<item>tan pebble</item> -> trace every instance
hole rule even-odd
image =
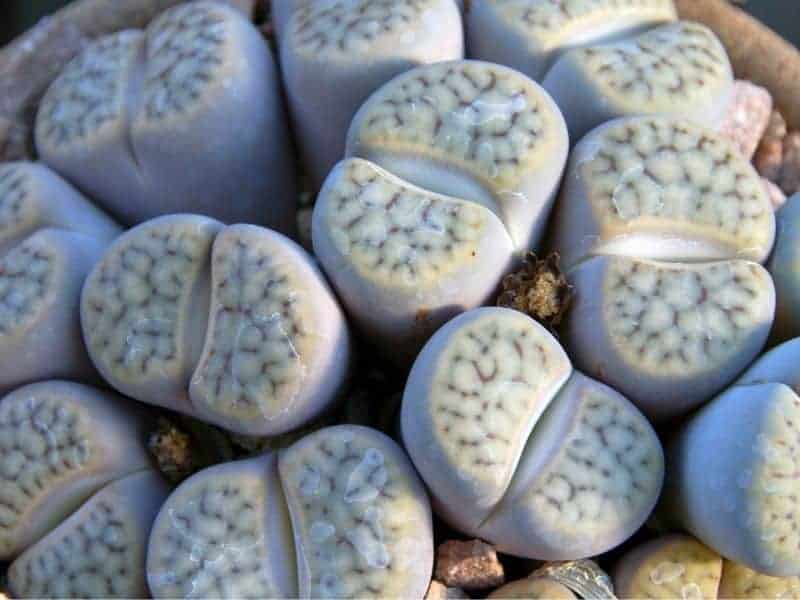
[[[468,590],[475,590],[492,588],[503,584],[505,579],[503,566],[498,559],[494,547],[480,540],[460,541],[450,540],[437,547],[435,577],[449,587],[456,587]]]
[[[769,91],[748,81],[736,80],[734,87],[734,96],[720,127],[720,133],[734,142],[737,147],[745,158],[752,159],[769,124],[772,112],[772,97]]]

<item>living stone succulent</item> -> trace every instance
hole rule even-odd
[[[324,0],[320,2],[305,2],[293,10],[279,38],[282,73],[302,157],[314,189],[318,189],[328,173],[344,153],[348,126],[359,107],[373,91],[397,75],[421,65],[464,58],[463,30],[460,12],[454,0]]]
[[[739,600],[743,599],[760,600],[770,599],[781,600],[787,600],[800,598],[800,577],[773,577],[760,573],[740,564],[725,559],[718,595],[721,600]]]
[[[617,561],[614,577],[615,595],[622,600],[629,599],[723,599],[787,599],[800,597],[800,577],[774,577],[757,572],[744,565],[725,559],[709,548],[690,536],[683,534],[667,534],[639,545],[627,552]]]
[[[421,67],[399,76],[376,91],[355,115],[348,137],[348,157],[332,171],[319,195],[312,220],[314,250],[356,323],[381,347],[409,363],[429,336],[452,316],[486,303],[518,255],[540,241],[566,160],[568,142],[564,122],[556,106],[537,84],[512,69],[484,62],[460,61]]]
[[[256,458],[212,467],[191,477],[170,496],[155,522],[148,549],[148,582],[155,598],[230,597],[372,598],[385,597],[422,598],[430,580],[433,558],[431,514],[425,490],[407,458],[397,445],[381,433],[361,426],[339,426],[316,431],[278,454],[270,453]]]
[[[732,381],[761,352],[774,318],[775,296],[772,278],[758,263],[768,258],[775,236],[775,220],[764,188],[754,170],[727,141],[691,123],[663,117],[638,117],[615,120],[592,131],[574,150],[554,218],[552,245],[563,257],[575,295],[563,330],[565,347],[579,368],[620,390],[651,418],[660,421],[686,412],[711,398]]]
[[[105,486],[50,533],[20,556],[9,568],[9,588],[15,598],[129,598],[149,596],[145,573],[145,554],[150,530],[159,508],[168,495],[168,486],[158,474],[151,470],[143,470]]]
[[[150,24],[146,31],[127,30],[96,40],[71,62],[49,88],[41,103],[36,120],[36,146],[41,158],[127,224],[134,224],[161,214],[193,210],[229,222],[263,223],[286,232],[294,231],[294,178],[287,123],[279,88],[278,75],[270,50],[259,31],[237,10],[221,3],[202,1],[183,4],[168,10]]]
[[[677,19],[673,0],[472,0],[467,23],[467,44],[470,57],[506,65],[521,71],[537,81],[541,80],[559,56],[573,48],[613,41]]]
[[[81,339],[79,321],[76,316],[81,287],[88,272],[110,242],[121,232],[115,223],[92,205],[70,185],[46,167],[35,163],[18,162],[0,164],[0,391],[7,391],[25,383],[55,377],[89,379],[96,376]]]
[[[49,381],[21,387],[0,400],[0,533],[0,560],[15,559],[21,552],[41,539],[97,491],[108,483],[145,469],[150,465],[143,440],[148,421],[125,399],[115,394],[76,383],[60,381]]]
[[[313,5],[317,7],[328,7],[337,3],[342,4],[342,0],[270,0],[270,19],[277,38],[280,41],[290,22],[292,15],[297,11],[308,8]],[[464,12],[464,0],[454,0],[460,11]]]
[[[634,37],[614,42],[570,50],[557,60],[544,79],[543,85],[558,103],[568,124],[571,139],[576,141],[596,126],[614,118],[631,115],[658,114],[688,119],[713,129],[722,124],[734,92],[733,71],[724,48],[713,32],[700,24],[688,22],[678,22],[663,25]]]
[[[253,435],[278,435],[306,423],[329,407],[346,377],[351,357],[348,329],[338,304],[310,256],[295,243],[278,233],[252,225],[224,226],[215,220],[195,215],[170,215],[142,223],[119,238],[89,275],[82,294],[81,319],[89,354],[106,381],[123,393],[140,401],[167,407],[236,432]]]
[[[522,313],[502,308],[483,308],[466,312],[447,323],[429,340],[411,370],[401,408],[401,430],[406,449],[432,493],[435,511],[459,531],[491,541],[500,551],[536,559],[551,560],[582,558],[606,551],[628,538],[644,522],[657,500],[663,476],[663,454],[658,439],[646,419],[619,393],[575,371],[557,341],[540,325]]]
[[[514,251],[513,242],[496,214],[482,205],[426,191],[400,179],[374,164],[361,159],[346,159],[337,166],[327,179],[315,207],[312,228],[315,251],[355,322],[395,356],[399,353],[410,362],[435,328],[463,310],[484,304],[494,293],[500,277],[510,268]]]
[[[576,364],[628,395],[652,420],[660,421],[685,413],[707,400],[733,380],[760,352],[768,336],[774,311],[774,292],[769,274],[757,263],[735,260],[707,263],[670,263],[608,256],[592,258],[571,271],[569,277],[577,292],[563,332],[565,345]]]
[[[772,338],[776,343],[800,336],[800,311],[796,310],[800,302],[800,193],[789,199],[785,205],[776,213],[777,221],[777,233],[774,251],[767,266],[774,280],[776,291],[776,315]]]
[[[763,262],[770,255],[775,235],[775,219],[767,194],[756,171],[736,150],[730,142],[707,129],[685,121],[664,117],[636,117],[616,120],[595,129],[573,150],[554,218],[553,247],[560,252],[564,266],[571,267],[590,254],[617,254],[662,260],[695,261],[735,258]]]
[[[420,67],[399,76],[373,93],[355,115],[348,134],[347,155],[372,161],[395,175],[424,189],[473,202],[495,212],[505,225],[517,249],[522,252],[537,246],[543,232],[566,161],[568,146],[565,124],[558,107],[540,86],[522,74],[509,68],[481,61],[455,61]]]
[[[698,600],[704,599],[716,600],[723,569],[723,560],[718,554],[690,536],[679,534],[668,534],[639,545],[627,552],[617,561],[614,574],[614,588],[616,596],[622,600],[629,599],[671,599],[678,598]]]
[[[800,485],[796,476],[800,465],[800,399],[792,389],[780,381],[780,373],[776,370],[775,377],[764,383],[739,382],[704,407],[682,426],[667,448],[668,476],[659,512],[673,524],[687,530],[708,546],[727,558],[766,575],[785,577],[800,576],[800,536],[796,524],[800,503]],[[763,375],[769,375],[768,363],[760,366]],[[774,356],[769,359],[774,364],[780,364]]]
[[[509,583],[492,592],[488,597],[490,600],[511,599],[542,600],[572,600],[578,597],[567,587],[553,580],[543,577],[530,577]]]

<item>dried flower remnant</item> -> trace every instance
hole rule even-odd
[[[160,418],[158,424],[157,430],[150,434],[147,442],[148,450],[156,460],[160,471],[171,482],[178,483],[200,468],[192,451],[192,437],[164,418]]]
[[[527,256],[522,267],[502,280],[502,291],[497,300],[497,306],[511,308],[527,314],[552,329],[560,324],[571,303],[573,290],[560,267],[560,256],[555,252],[549,254],[542,261],[532,251]]]

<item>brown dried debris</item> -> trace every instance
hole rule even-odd
[[[166,418],[159,418],[156,431],[152,432],[147,441],[148,449],[155,459],[159,469],[166,479],[174,483],[178,483],[199,469],[195,456],[192,450],[192,443],[191,436],[179,429]]]
[[[153,432],[148,436],[147,443],[148,450],[154,458],[161,473],[171,482],[178,483],[194,473],[209,466],[239,458],[231,442],[231,435],[215,427],[188,417],[177,416],[173,419],[164,417],[159,418]]]
[[[440,545],[436,551],[435,579],[449,587],[465,590],[484,590],[497,587],[503,584],[505,580],[504,569],[498,558],[494,547],[484,541],[475,539],[468,541],[450,540]]]
[[[519,270],[506,276],[502,283],[502,291],[496,304],[501,307],[511,308],[527,314],[552,329],[558,326],[569,308],[574,291],[560,268],[560,255],[556,252],[550,253],[544,260],[540,260],[535,253],[530,252]]]

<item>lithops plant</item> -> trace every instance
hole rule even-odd
[[[576,296],[564,326],[564,344],[577,367],[620,390],[652,419],[661,420],[680,415],[703,403],[730,383],[761,352],[774,318],[775,292],[769,273],[757,263],[768,258],[775,236],[775,219],[765,190],[752,166],[741,157],[731,143],[698,126],[666,117],[638,117],[613,121],[594,130],[574,150],[554,218],[552,245],[563,257]]]
[[[576,141],[593,128],[609,120],[628,115],[659,114],[688,119],[713,129],[722,124],[734,92],[733,70],[723,46],[712,31],[697,23],[678,22],[664,25],[633,37],[614,42],[570,50],[557,60],[545,77],[543,85],[558,103],[568,124],[571,139]]]
[[[0,165],[0,392],[33,381],[57,377],[90,379],[96,376],[80,336],[80,325],[76,315],[81,287],[88,272],[107,246],[122,230],[65,181],[47,168],[36,163],[19,162]]]
[[[37,115],[35,133],[37,149],[43,160],[129,225],[160,215],[193,210],[226,221],[265,224],[288,233],[294,230],[294,190],[293,169],[286,116],[282,103],[277,72],[269,47],[258,30],[237,10],[221,3],[204,1],[184,3],[165,12],[144,31],[127,30],[95,41],[65,68],[44,96]]]
[[[0,560],[13,559],[60,523],[99,489],[108,483],[147,468],[149,463],[144,441],[148,420],[132,407],[129,401],[115,394],[76,383],[60,381],[49,381],[21,387],[0,400],[0,476],[3,482],[0,488]]]
[[[677,16],[672,0],[473,0],[468,14],[467,29],[468,52],[470,57],[506,65],[521,71],[537,81],[541,80],[559,56],[573,48],[607,42],[637,34],[643,30],[675,20]]]
[[[332,171],[319,196],[311,224],[315,251],[356,323],[380,346],[400,358],[413,358],[431,333],[457,313],[482,305],[493,294],[516,255],[539,243],[566,160],[568,143],[565,126],[557,107],[542,89],[524,75],[502,66],[473,61],[458,61],[417,68],[393,79],[372,95],[355,116],[348,136],[348,158]]]
[[[155,598],[225,597],[376,598],[383,597],[422,598],[430,580],[433,558],[433,539],[430,509],[424,488],[402,450],[386,436],[368,428],[347,425],[326,428],[306,436],[287,449],[248,460],[212,467],[191,477],[172,494],[158,516],[150,540],[148,554],[148,579]]]
[[[571,271],[569,277],[577,292],[564,329],[565,345],[576,364],[627,394],[652,420],[661,421],[685,413],[711,398],[735,378],[759,354],[768,336],[774,312],[774,290],[768,272],[756,263],[735,260],[707,263],[668,263],[619,257],[594,257]]]
[[[347,154],[374,162],[395,175],[422,188],[479,204],[495,212],[504,223],[517,249],[523,252],[537,246],[543,232],[566,161],[569,146],[565,124],[558,107],[540,86],[522,74],[509,68],[481,61],[458,61],[420,67],[397,77],[371,95],[355,115],[348,134]]]
[[[722,600],[739,600],[743,599],[760,600],[790,600],[800,598],[800,577],[773,577],[759,573],[743,565],[725,559],[723,566],[722,575],[718,593],[718,597]]]
[[[401,434],[410,456],[431,491],[436,511],[458,530],[493,542],[499,551],[544,560],[584,558],[608,550],[631,536],[648,516],[658,496],[663,478],[663,455],[657,436],[641,413],[616,391],[573,371],[565,352],[543,327],[522,313],[502,308],[482,308],[463,313],[438,330],[422,350],[409,375],[401,410]]]
[[[582,140],[572,152],[562,192],[554,212],[553,247],[558,250],[566,267],[571,267],[588,255],[601,254],[625,255],[652,259],[690,262],[736,258],[764,262],[771,253],[775,236],[775,219],[766,190],[752,165],[740,156],[730,141],[701,126],[667,117],[636,117],[615,120],[597,128]]]
[[[718,554],[690,536],[679,534],[668,534],[639,545],[627,552],[617,561],[613,577],[615,595],[621,599],[668,599],[679,598],[697,600],[716,600],[723,569],[723,560]]]
[[[308,2],[293,11],[280,37],[280,54],[283,78],[303,161],[314,186],[317,190],[330,170],[343,155],[348,127],[358,108],[373,91],[397,75],[420,65],[464,58],[463,28],[460,13],[454,0],[330,0],[319,2]]]
[[[701,409],[682,427],[667,448],[668,476],[659,513],[725,557],[767,575],[786,577],[800,575],[800,555],[797,551],[800,539],[796,524],[800,506],[800,483],[796,475],[800,467],[800,398],[784,383],[756,383],[735,385]]]
[[[157,513],[169,492],[169,488],[160,475],[150,470],[144,470],[107,485],[45,537],[26,551],[9,567],[8,582],[10,590],[14,598],[140,598],[149,596],[145,573],[145,554],[150,530]]]
[[[315,207],[312,224],[314,249],[353,319],[379,347],[389,350],[394,357],[410,363],[434,329],[460,312],[483,304],[494,294],[500,278],[511,266],[515,247],[503,224],[494,212],[479,204],[433,193],[403,181],[374,164],[361,159],[348,159],[338,164],[326,181]]]
[[[777,212],[777,234],[774,251],[767,266],[774,280],[776,291],[776,317],[771,339],[777,343],[800,335],[800,276],[800,193],[789,199],[785,205]]]
[[[223,226],[220,222],[196,215],[169,215],[143,223],[118,238],[88,277],[82,294],[81,315],[84,335],[91,358],[106,381],[129,397],[175,410],[247,435],[277,435],[302,425],[329,408],[344,380],[350,364],[350,340],[343,314],[314,261],[301,247],[279,233],[252,225]]]
[[[558,582],[544,577],[530,577],[509,583],[492,592],[488,597],[490,600],[511,599],[542,600],[572,600],[578,598],[570,589]]]

